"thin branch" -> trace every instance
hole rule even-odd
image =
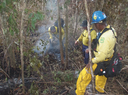
[[[4,73],[8,78],[10,78],[8,74],[1,68],[0,67],[0,72],[1,70],[3,74]]]
[[[13,40],[9,45],[4,53],[3,63],[4,63],[4,59],[7,52],[10,47],[13,43]]]
[[[121,69],[121,71],[120,72],[126,69],[128,69],[128,65],[125,65],[125,67]]]
[[[24,17],[24,13],[26,6],[26,2],[25,1],[27,0],[23,0],[22,5],[23,3],[23,5],[22,9],[23,7],[22,12],[21,20],[20,27],[21,27],[20,30],[20,51],[21,55],[20,53],[21,60],[21,64],[22,76],[22,82],[23,86],[22,87],[23,91],[23,95],[25,93],[25,89],[24,80],[24,64],[23,51],[23,32],[24,28],[23,25],[24,19],[23,21]]]
[[[66,91],[61,94],[59,95],[64,95],[69,91]]]
[[[123,86],[117,79],[116,80],[124,90],[128,93],[127,89],[124,87]]]
[[[78,7],[76,7],[76,8],[75,12],[76,10],[75,14],[75,18],[74,31],[74,35],[73,33],[74,37],[75,39],[76,29],[77,31],[77,26],[78,22],[77,24],[78,14],[77,16],[78,12]],[[78,6],[78,1],[76,0],[76,6]]]
[[[74,84],[70,82],[37,82],[35,83],[44,84],[61,84],[59,83],[64,84]]]
[[[120,15],[118,15],[116,16],[113,26],[114,24],[115,29],[117,29],[118,25],[117,27],[119,20],[118,19]],[[119,4],[117,9],[120,10],[122,6],[122,4]]]
[[[57,1],[58,7],[58,18],[59,24],[58,22],[59,30],[59,35],[60,47],[61,60],[61,64],[64,65],[63,50],[62,43],[62,38],[61,27],[60,14],[59,4],[59,0]]]
[[[65,14],[66,20],[65,18],[66,22],[66,35],[65,48],[66,61],[65,68],[68,66],[68,6],[66,6],[66,14],[65,12],[66,16]]]
[[[92,58],[91,51],[91,40],[90,27],[90,18],[87,4],[87,0],[85,0],[85,6],[87,18],[87,27],[89,40],[89,47],[88,45],[89,49],[89,63],[87,64],[90,64],[90,67],[92,79],[93,91],[95,94],[95,87],[94,80],[94,76],[92,66],[92,61],[91,63]]]
[[[4,58],[8,50],[13,43],[12,41],[7,48],[4,54]]]

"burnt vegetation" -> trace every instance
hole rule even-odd
[[[83,30],[81,29],[80,25],[85,18],[86,20],[86,16],[85,5],[84,0],[1,0],[0,3],[0,80],[0,95],[69,95],[68,93],[70,89],[75,89],[76,85],[77,78],[79,73],[85,66],[83,59],[81,43],[76,46],[74,45],[75,41],[80,35]],[[128,13],[128,0],[87,0],[89,11],[90,19],[93,12],[97,10],[100,10],[106,13],[107,17],[108,24],[112,25],[115,29],[117,33],[118,37],[117,50],[120,55],[123,59],[122,61],[123,65],[122,70],[119,75],[113,78],[108,78],[108,80],[105,89],[105,93],[109,95],[113,94],[118,95],[127,95],[128,93],[128,34],[128,17],[127,19]],[[59,2],[60,14],[61,18],[65,19],[65,24],[68,25],[68,57],[68,61],[66,61],[66,55],[64,55],[64,64],[62,64],[60,60],[57,59],[57,56],[52,53],[47,54],[43,56],[45,49],[47,48],[49,35],[48,34],[48,27],[53,25],[56,19],[58,19],[57,2]],[[40,51],[40,47],[36,49],[40,52],[38,53],[35,53],[33,48],[37,45],[35,44],[42,46]],[[68,24],[66,22],[66,18],[68,15],[68,21],[67,19]],[[64,29],[66,33],[66,26]],[[68,13],[66,17],[66,12]],[[39,53],[41,53],[41,57]]]

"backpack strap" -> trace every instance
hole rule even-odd
[[[92,32],[94,29],[89,30]]]
[[[99,36],[97,40],[99,40],[99,39],[103,33],[104,33],[109,30],[109,28],[105,28],[101,34]]]
[[[87,37],[85,36],[84,36],[83,32],[82,35],[83,37]]]
[[[97,52],[96,49],[98,43],[99,45],[99,39],[103,33],[104,33],[109,30],[112,30],[113,34],[115,35],[114,31],[110,25],[110,28],[105,28],[102,33],[97,37],[99,38],[94,39],[92,42],[92,46],[93,48],[92,49],[96,52]],[[117,36],[114,37],[117,38]],[[115,48],[114,49],[115,51]]]
[[[91,48],[92,46],[92,51],[93,49],[96,53],[97,51],[96,50],[97,44],[99,44],[99,42],[98,42],[100,37],[101,37],[102,34],[108,30],[109,30],[109,28],[105,28],[101,34],[97,36],[99,37],[95,38],[97,39],[93,39],[92,44]]]
[[[110,28],[112,31],[116,39],[117,39],[117,37],[114,32],[114,31],[110,25]]]
[[[116,39],[118,40],[117,36],[115,35],[114,31],[110,25],[110,28],[112,31]],[[114,52],[115,54],[116,52],[116,45],[115,43]]]

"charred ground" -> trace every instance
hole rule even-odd
[[[30,64],[26,64],[25,67],[25,95],[69,95],[68,93],[70,89],[75,89],[76,85],[77,77],[79,73],[85,66],[81,52],[81,48],[77,48],[77,49],[74,48],[69,54],[69,62],[68,67],[64,70],[62,65],[60,65],[62,64],[53,58],[55,57],[47,55],[46,58],[39,59],[37,60],[43,64],[41,65],[37,64],[33,66],[30,67]],[[22,95],[22,87],[21,82],[22,84],[21,76],[21,72],[20,68],[18,68],[10,67],[10,78],[5,77],[5,74],[2,72],[0,73],[1,77],[1,83],[0,81],[1,86],[0,90],[2,94],[0,95]],[[108,78],[107,83],[105,89],[106,94],[111,95],[127,95],[128,79],[127,73],[128,74],[127,70],[122,70],[120,74],[117,76],[113,78]],[[124,65],[128,65],[128,63],[124,62],[122,62],[124,68]],[[16,58],[20,60],[21,59],[17,56]],[[1,55],[1,59],[3,58]],[[32,57],[35,55],[31,56]],[[21,63],[16,63],[19,64]],[[7,69],[6,67],[5,70]],[[5,63],[6,65],[6,62]]]

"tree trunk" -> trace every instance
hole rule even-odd
[[[59,24],[58,22],[59,26],[58,24],[59,28],[59,36],[60,48],[61,60],[61,64],[64,65],[63,50],[62,43],[62,37],[61,28],[60,15],[59,2],[59,0],[58,1],[58,16]]]
[[[87,27],[89,40],[89,47],[88,45],[89,49],[89,63],[87,64],[90,64],[90,67],[92,78],[93,92],[94,94],[95,92],[95,87],[94,80],[94,76],[92,66],[92,61],[91,63],[92,58],[91,51],[91,40],[90,27],[90,18],[88,10],[87,1],[85,0],[85,6],[87,18]]]
[[[23,24],[24,20],[23,22],[24,15],[24,11],[26,7],[26,3],[25,0],[22,2],[23,5],[22,9],[23,7],[22,12],[21,18],[20,31],[20,51],[21,63],[22,77],[22,83],[23,85],[22,87],[23,91],[23,95],[25,93],[25,89],[24,80],[24,64],[23,51],[23,31],[24,29]]]
[[[65,50],[66,60],[65,69],[68,65],[68,7],[66,5],[66,10],[65,14],[66,12],[66,17],[65,22],[66,20],[66,37]]]
[[[78,22],[77,21],[78,17],[77,13],[78,15],[78,8],[76,7],[75,14],[75,20],[74,27],[74,31],[73,35],[75,35],[73,37],[75,38],[77,27]],[[78,1],[76,0],[76,5],[77,7],[78,5]]]

